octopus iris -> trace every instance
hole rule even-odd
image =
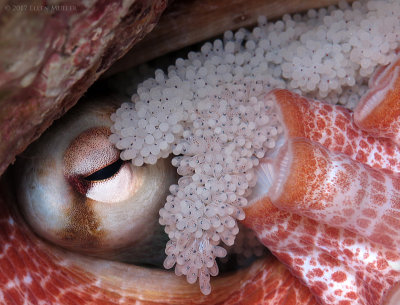
[[[285,89],[263,90],[256,100],[272,105],[282,130],[276,134],[276,145],[270,145],[264,154],[258,154],[259,161],[254,163],[253,192],[246,195],[248,203],[240,207],[246,216],[236,218],[240,223],[253,231],[261,243],[273,254],[257,260],[246,268],[216,277],[212,282],[213,291],[207,295],[202,294],[197,286],[190,285],[181,277],[176,277],[173,273],[77,254],[49,244],[33,234],[20,215],[9,203],[15,201],[14,194],[10,194],[6,181],[2,185],[0,208],[1,249],[0,254],[1,286],[0,299],[6,304],[255,304],[396,304],[399,298],[400,258],[398,231],[400,224],[399,130],[400,126],[400,58],[395,55],[391,63],[377,70],[369,83],[369,88],[354,111],[308,98]],[[91,196],[91,200],[107,201],[99,197],[96,188],[72,179],[72,183],[83,194]],[[95,113],[98,119],[111,126],[111,120],[102,113]],[[97,130],[93,132],[103,139],[110,131]],[[76,150],[72,144],[68,148],[72,156]],[[106,115],[110,115],[117,105],[106,110]],[[67,177],[75,177],[75,171],[69,170]],[[92,230],[90,221],[82,223]],[[80,164],[67,167],[76,170]],[[64,158],[64,162],[70,163],[71,158]],[[77,233],[71,228],[69,234]]]

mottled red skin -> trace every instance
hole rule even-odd
[[[398,145],[400,145],[400,65],[400,54],[393,63],[387,67],[381,68],[370,82],[370,89],[360,101],[355,110],[355,121],[358,126],[372,135],[391,139]],[[370,102],[372,106],[367,106]],[[370,110],[365,110],[365,108],[370,108]]]
[[[290,305],[301,304],[317,305],[316,301],[308,289],[303,285],[289,272],[285,266],[277,262],[275,258],[270,257],[260,262],[254,270],[240,273],[236,282],[226,279],[223,287],[218,288],[219,284],[214,282],[213,294],[206,296],[202,295],[197,286],[187,284],[185,279],[176,277],[172,272],[169,277],[165,276],[164,280],[175,282],[171,289],[167,289],[162,281],[153,285],[154,290],[149,289],[149,285],[131,284],[123,277],[130,276],[134,277],[138,272],[134,270],[125,272],[126,267],[121,263],[112,263],[105,267],[105,272],[114,265],[121,274],[120,280],[117,274],[113,274],[113,278],[108,280],[101,271],[95,272],[89,267],[95,261],[104,266],[106,264],[95,258],[86,259],[81,256],[70,254],[47,245],[33,235],[10,205],[14,200],[3,184],[0,201],[0,304],[24,304],[25,300],[29,304],[73,304],[136,304],[140,300],[144,305],[167,304],[284,304]],[[138,281],[146,282],[146,278],[139,278]]]
[[[273,190],[245,210],[246,214],[245,224],[256,232],[263,243],[283,262],[288,266],[292,273],[300,278],[322,304],[382,304],[386,296],[400,279],[399,270],[391,268],[400,262],[396,233],[400,224],[399,218],[393,208],[398,208],[398,178],[391,171],[398,172],[400,168],[400,152],[398,146],[389,139],[371,137],[368,133],[360,130],[354,123],[351,111],[339,106],[333,106],[310,100],[285,90],[274,90],[265,97],[276,101],[286,128],[285,135],[290,144],[283,147],[273,162],[277,172],[285,151],[290,149],[291,165],[281,189],[277,195]],[[362,180],[368,175],[372,177],[370,199],[367,195],[363,208],[365,217],[377,224],[373,233],[368,234],[363,221],[355,222],[350,217],[357,208],[359,194],[348,192],[354,177],[361,167],[364,171],[356,177]],[[377,220],[373,215],[381,197],[373,197],[386,192],[382,187],[382,178],[385,174],[396,192],[389,192],[389,207],[383,215],[387,216]],[[345,169],[339,172],[337,181],[327,180],[325,167],[331,161],[346,163]],[[346,190],[347,200],[336,202],[335,209],[327,209],[335,194],[342,195]],[[341,213],[340,218],[330,214],[331,210]],[[343,208],[346,204],[351,206],[350,211]]]
[[[287,136],[291,138],[298,137],[303,137],[319,143],[323,145],[332,151],[344,153],[352,158],[352,159],[376,168],[385,168],[393,171],[400,172],[400,149],[391,139],[375,137],[371,136],[368,132],[364,131],[357,126],[353,119],[353,112],[343,107],[330,105],[320,102],[308,99],[299,95],[286,90],[277,89],[272,91],[266,95],[266,99],[271,98],[275,99],[279,106],[283,120],[287,130]]]
[[[321,224],[308,218],[277,209],[269,200],[265,199],[246,210],[246,219],[243,223],[254,229],[263,244],[270,249],[279,260],[288,266],[289,270],[307,286],[321,304],[381,304],[382,298],[382,292],[388,292],[393,285],[393,281],[398,281],[399,273],[386,268],[380,268],[386,265],[389,256],[391,261],[398,261],[399,257],[395,254],[358,236],[350,231],[335,228]],[[364,245],[365,253],[376,254],[384,250],[383,256],[376,260],[372,260],[368,265],[364,263],[364,251],[357,250],[353,251],[349,249],[352,244]],[[349,286],[341,286],[344,279],[350,282]],[[339,301],[337,295],[343,296]]]
[[[289,173],[283,187],[284,192],[270,193],[270,197],[276,207],[301,215],[309,217],[319,222],[347,229],[357,233],[400,254],[400,236],[398,232],[400,228],[400,176],[390,172],[374,169],[365,164],[354,161],[346,155],[333,153],[321,146],[316,145],[312,142],[306,142],[296,141],[290,146],[291,152],[294,156],[290,166]],[[279,160],[275,163],[279,166]]]

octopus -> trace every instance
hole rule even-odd
[[[202,295],[198,288],[169,272],[89,257],[64,250],[45,242],[34,234],[13,205],[15,194],[11,193],[9,184],[3,177],[0,201],[0,299],[3,304],[305,304],[396,304],[399,298],[400,264],[400,246],[397,232],[400,226],[400,149],[399,145],[400,123],[400,58],[378,71],[370,81],[370,88],[353,112],[340,106],[334,106],[306,98],[286,90],[276,89],[265,93],[264,99],[275,101],[285,128],[285,140],[273,154],[266,155],[261,161],[258,170],[260,177],[257,190],[251,197],[251,204],[245,208],[246,217],[241,223],[254,231],[261,242],[273,254],[256,261],[249,267],[217,277],[212,281],[213,291],[210,295]]]

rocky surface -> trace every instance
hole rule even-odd
[[[35,139],[56,119],[62,115],[77,102],[87,89],[113,62],[119,58],[154,27],[167,4],[167,0],[111,0],[64,1],[52,0],[43,5],[42,1],[30,1],[25,5],[21,1],[0,1],[0,176],[17,154],[21,152]]]

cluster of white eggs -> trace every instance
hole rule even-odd
[[[167,259],[164,264],[166,268],[174,268],[178,275],[184,274],[191,284],[199,278],[202,293],[209,294],[211,289],[209,282],[210,275],[216,275],[219,271],[214,259],[226,256],[226,250],[219,245],[221,241],[229,246],[233,244],[238,230],[237,221],[245,217],[242,209],[247,203],[246,198],[255,182],[254,168],[267,151],[275,147],[276,141],[282,132],[282,128],[275,114],[273,101],[263,100],[264,94],[273,88],[286,88],[304,95],[334,103],[340,103],[352,108],[366,90],[368,79],[378,65],[388,64],[394,57],[400,41],[400,22],[399,18],[400,2],[396,0],[354,2],[351,6],[344,1],[340,2],[339,6],[326,9],[311,10],[305,15],[284,16],[282,20],[269,24],[264,16],[259,18],[258,26],[251,31],[241,29],[235,33],[228,31],[221,40],[205,43],[199,52],[190,52],[187,59],[178,58],[175,65],[169,67],[167,73],[157,69],[154,77],[140,84],[130,103],[123,104],[112,117],[114,124],[110,139],[121,151],[121,159],[132,160],[134,165],[153,164],[160,158],[164,158],[173,153],[176,157],[172,160],[181,177],[177,185],[172,186],[166,204],[160,211],[160,221],[170,239],[166,248]]]

